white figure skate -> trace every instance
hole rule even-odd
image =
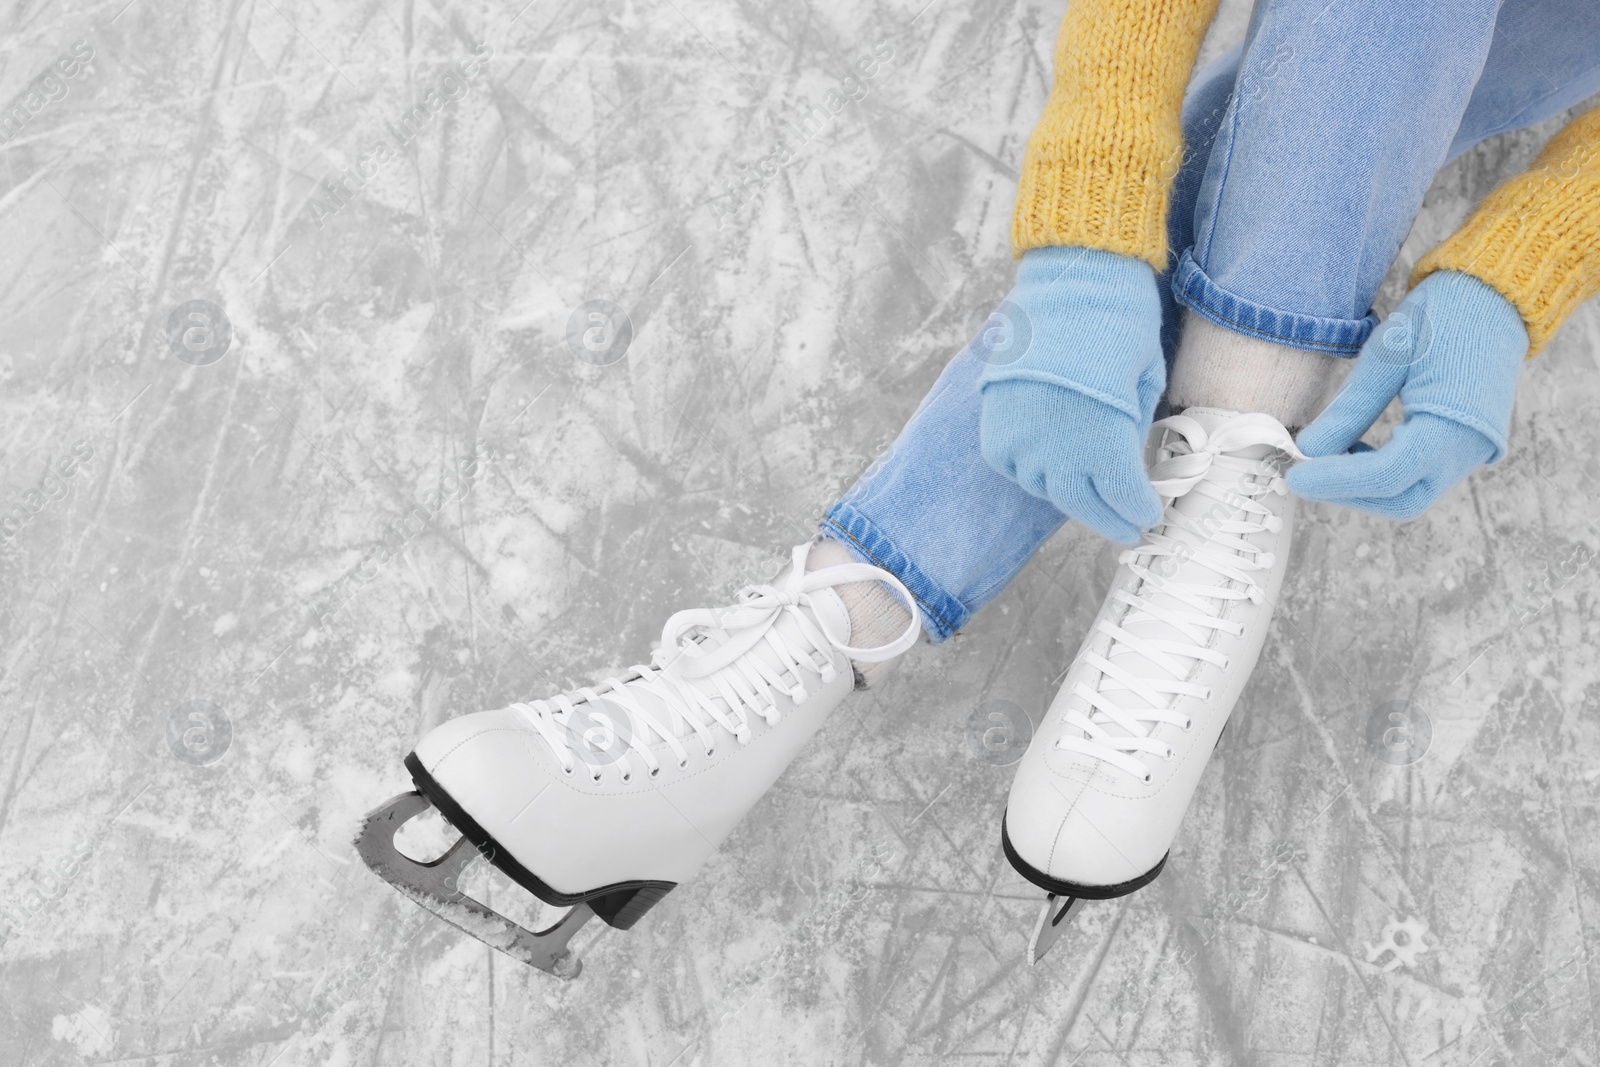
[[[455,718],[428,733],[405,762],[419,791],[400,795],[367,815],[355,845],[368,866],[408,897],[460,929],[523,962],[563,977],[575,977],[580,968],[567,943],[592,914],[618,929],[627,929],[677,884],[692,876],[791,762],[853,685],[852,662],[883,662],[907,650],[920,634],[920,621],[910,592],[890,573],[858,562],[805,572],[810,544],[794,549],[791,569],[773,585],[747,587],[732,608],[682,611],[669,618],[651,664],[572,693]],[[546,904],[573,907],[554,927],[529,932],[460,891],[459,874],[479,854]],[[833,586],[868,580],[885,581],[911,610],[911,624],[893,643],[877,648],[852,648],[849,614]],[[445,856],[428,864],[411,859],[394,849],[393,834],[432,803],[463,836]]]
[[[1108,598],[1016,772],[1002,825],[1002,847],[1017,872],[1049,893],[1030,944],[1030,959],[1036,964],[1064,929],[1063,922],[1081,900],[1109,899],[1137,891],[1159,875],[1195,789],[1262,648],[1288,557],[1294,506],[1281,474],[1298,451],[1285,427],[1268,415],[1195,408],[1155,423],[1148,456],[1153,484],[1166,503],[1163,517],[1136,548],[1123,552]]]

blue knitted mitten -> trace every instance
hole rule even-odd
[[[981,451],[991,466],[1027,490],[1114,541],[1131,544],[1160,519],[1162,508],[1144,467],[1144,444],[1166,381],[1160,338],[1161,309],[1155,272],[1142,260],[1094,249],[1049,246],[1025,252],[1013,290],[978,339],[989,361],[982,376]]]
[[[1443,492],[1480,467],[1504,456],[1518,376],[1528,353],[1529,339],[1518,310],[1494,289],[1470,275],[1445,270],[1428,276],[1369,338],[1339,395],[1298,437],[1297,444],[1311,458],[1290,469],[1285,480],[1301,497],[1344,505],[1402,521],[1420,516]],[[1401,399],[1406,417],[1380,449],[1358,442],[1397,394]]]

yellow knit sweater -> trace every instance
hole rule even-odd
[[[1494,189],[1457,232],[1419,262],[1411,278],[1413,286],[1435,270],[1453,270],[1473,275],[1503,294],[1520,312],[1530,336],[1530,356],[1542,348],[1579,303],[1600,292],[1600,106],[1577,117],[1551,140],[1527,171]]]
[[[1070,0],[1056,39],[1054,84],[1041,119],[1028,141],[1013,222],[1015,251],[1044,246],[1086,246],[1147,260],[1159,272],[1167,266],[1166,219],[1170,190],[1182,154],[1181,99],[1204,34],[1219,0]]]
[[[1043,115],[1027,142],[1013,221],[1014,251],[1046,246],[1089,246],[1142,259],[1161,272],[1167,265],[1166,219],[1171,185],[1182,157],[1181,106],[1185,86],[1218,0],[1070,0],[1056,39],[1054,84]],[[1456,270],[1476,276],[1506,297],[1520,311],[1530,335],[1530,354],[1539,351],[1578,303],[1600,292],[1600,107],[1575,120],[1552,140],[1528,171],[1492,192],[1458,232],[1418,263],[1412,285],[1434,270]]]

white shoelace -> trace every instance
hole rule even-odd
[[[1240,636],[1244,624],[1219,617],[1229,602],[1247,600],[1261,605],[1265,592],[1256,577],[1274,567],[1275,557],[1249,541],[1251,535],[1282,530],[1282,522],[1259,498],[1288,492],[1276,456],[1249,460],[1234,453],[1263,444],[1294,457],[1304,458],[1285,429],[1268,415],[1246,414],[1234,417],[1210,434],[1197,420],[1181,414],[1161,420],[1153,428],[1168,432],[1159,459],[1149,471],[1157,492],[1168,501],[1161,520],[1136,547],[1119,558],[1140,580],[1130,588],[1118,588],[1114,598],[1128,608],[1117,621],[1103,620],[1096,629],[1112,641],[1104,654],[1090,653],[1084,662],[1099,674],[1095,685],[1077,682],[1073,693],[1088,704],[1088,710],[1071,709],[1064,719],[1074,730],[1057,739],[1058,748],[1093,756],[1144,782],[1152,775],[1141,754],[1173,759],[1172,746],[1151,736],[1158,725],[1167,724],[1193,729],[1189,717],[1173,708],[1180,696],[1210,700],[1210,688],[1187,679],[1196,661],[1227,668],[1228,656],[1210,647],[1218,631]],[[1147,621],[1161,622],[1183,636],[1181,640],[1162,640],[1131,633],[1128,627]],[[1172,505],[1191,493],[1216,501],[1203,517],[1186,514]],[[1187,563],[1198,563],[1211,573],[1207,582],[1175,581],[1178,571]],[[1157,671],[1141,663],[1132,669],[1121,661],[1136,655]]]
[[[683,769],[689,760],[683,743],[691,734],[699,739],[708,759],[716,754],[717,727],[745,745],[752,739],[752,715],[774,726],[781,718],[774,693],[782,693],[799,706],[808,698],[807,679],[817,674],[825,685],[837,676],[828,648],[860,663],[884,662],[908,650],[920,634],[921,620],[912,595],[892,573],[855,562],[806,572],[810,543],[794,548],[792,568],[782,588],[767,584],[745,587],[732,608],[682,610],[668,619],[650,665],[631,666],[627,674],[547,699],[512,704],[542,738],[570,776],[581,759],[598,782],[602,766],[614,761],[624,783],[633,779],[629,756],[637,756],[653,779],[662,769],[652,749],[657,737],[667,743]],[[888,644],[873,648],[850,647],[801,608],[811,604],[811,594],[826,588],[867,580],[885,581],[911,609],[908,629]],[[667,710],[665,723],[638,699],[647,691]],[[793,619],[800,634],[798,641],[775,626],[785,615]],[[763,644],[781,667],[755,653]],[[607,707],[624,711],[627,721],[618,723]],[[708,682],[717,695],[709,695],[697,682]]]

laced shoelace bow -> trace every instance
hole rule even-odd
[[[730,734],[742,745],[751,741],[753,715],[774,726],[781,718],[774,693],[781,693],[798,706],[808,700],[807,677],[817,674],[825,685],[837,676],[829,648],[859,663],[885,662],[909,649],[921,632],[921,620],[914,599],[904,585],[888,571],[856,562],[805,572],[809,544],[795,547],[791,570],[782,587],[763,584],[744,588],[731,608],[683,610],[668,618],[650,664],[631,666],[626,674],[547,699],[511,704],[539,734],[569,776],[581,760],[597,782],[606,763],[616,763],[623,782],[632,781],[631,757],[637,757],[653,779],[662,770],[654,748],[657,738],[666,743],[682,768],[688,765],[687,737],[698,738],[708,759],[715,755],[717,727]],[[851,647],[800,608],[811,605],[813,592],[868,579],[888,583],[912,613],[907,629],[888,644],[871,648]],[[639,700],[644,691],[657,697],[668,718],[665,723]],[[794,620],[800,639],[784,634],[775,624],[786,615]],[[777,662],[776,666],[755,653],[763,644]],[[624,713],[620,721],[606,707]]]
[[[1197,420],[1181,414],[1154,424],[1167,435],[1150,475],[1157,492],[1169,502],[1159,523],[1119,559],[1140,581],[1115,591],[1115,599],[1127,608],[1118,619],[1102,621],[1096,629],[1112,641],[1104,654],[1091,652],[1084,661],[1099,675],[1095,683],[1077,682],[1073,693],[1088,705],[1068,711],[1064,719],[1073,729],[1056,740],[1058,748],[1090,755],[1148,783],[1152,775],[1141,754],[1173,759],[1174,749],[1151,735],[1163,723],[1192,730],[1192,720],[1173,707],[1181,696],[1210,699],[1210,688],[1188,680],[1193,664],[1203,661],[1226,669],[1227,655],[1210,647],[1216,632],[1242,635],[1243,623],[1220,617],[1228,602],[1247,600],[1259,605],[1266,595],[1256,577],[1275,566],[1274,554],[1261,549],[1248,538],[1257,533],[1282,530],[1282,522],[1259,498],[1286,493],[1281,455],[1304,458],[1283,425],[1263,414],[1242,414],[1210,432]],[[1129,632],[1130,625],[1151,621],[1163,623],[1181,635],[1181,640],[1158,639]],[[1171,506],[1173,500],[1197,493],[1216,502],[1204,515],[1190,515]],[[1191,561],[1211,572],[1209,582],[1176,581],[1180,568]],[[1262,444],[1277,450],[1266,458],[1247,459],[1235,453]],[[1157,669],[1133,669],[1122,661],[1135,654]]]

